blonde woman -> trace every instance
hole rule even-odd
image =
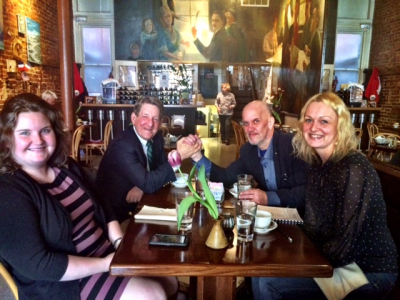
[[[355,288],[351,292],[333,295],[328,291],[340,291],[338,280],[303,278],[253,278],[252,282],[255,299],[298,299],[300,293],[304,299],[343,299],[383,299],[393,288],[397,279],[397,257],[396,248],[386,222],[386,208],[378,175],[366,156],[356,150],[357,142],[349,112],[342,100],[335,93],[324,93],[313,96],[303,107],[298,125],[298,131],[292,142],[297,155],[311,165],[307,190],[303,230],[334,267],[334,273],[338,275],[344,269],[351,270],[349,277],[343,276]]]
[[[55,102],[57,98],[57,96],[53,91],[47,90],[42,94],[42,99],[49,103],[51,105],[55,105]]]

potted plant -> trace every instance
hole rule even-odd
[[[181,64],[176,67],[172,64],[168,66],[172,71],[175,76],[175,79],[178,83],[181,88],[183,87],[182,92],[182,98],[184,99],[188,99],[189,94],[189,90],[192,79],[187,68],[185,64]]]
[[[189,175],[187,182],[188,187],[192,193],[192,195],[184,198],[179,207],[177,220],[178,224],[178,231],[180,228],[181,222],[184,214],[189,207],[197,202],[201,203],[207,209],[211,216],[215,221],[215,223],[206,242],[206,245],[211,248],[218,249],[222,249],[228,246],[227,240],[221,225],[222,218],[220,218],[217,205],[214,197],[207,183],[205,173],[205,169],[203,165],[199,168],[198,178],[201,182],[205,197],[204,201],[202,197],[200,197],[191,184],[196,169],[196,165],[194,165]],[[168,161],[170,162],[171,166],[178,169],[182,177],[184,178],[180,168],[181,164],[181,159],[179,154],[175,149],[168,154]]]

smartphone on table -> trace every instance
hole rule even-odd
[[[189,238],[187,235],[169,234],[155,234],[150,238],[149,245],[156,246],[171,246],[184,247],[188,246],[189,242]]]

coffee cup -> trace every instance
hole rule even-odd
[[[182,177],[180,173],[176,173],[175,176],[176,176],[176,180],[175,183],[179,184],[183,184],[187,182],[188,176],[188,174],[184,173],[183,174],[184,177]]]
[[[257,228],[264,229],[269,227],[272,219],[272,216],[270,212],[266,211],[258,210],[260,211],[257,211],[255,222],[255,227]]]

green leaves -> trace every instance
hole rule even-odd
[[[181,223],[184,215],[187,210],[190,206],[196,202],[200,202],[204,207],[206,207],[210,214],[214,219],[218,219],[219,214],[217,205],[214,197],[209,188],[205,175],[205,168],[203,164],[199,170],[198,177],[202,185],[206,200],[203,200],[196,192],[192,185],[192,179],[196,170],[196,163],[193,167],[191,171],[187,182],[187,186],[194,195],[189,196],[182,200],[181,204],[179,205],[177,221],[178,223],[178,231],[180,228]],[[179,171],[182,175],[182,173],[179,167]]]

